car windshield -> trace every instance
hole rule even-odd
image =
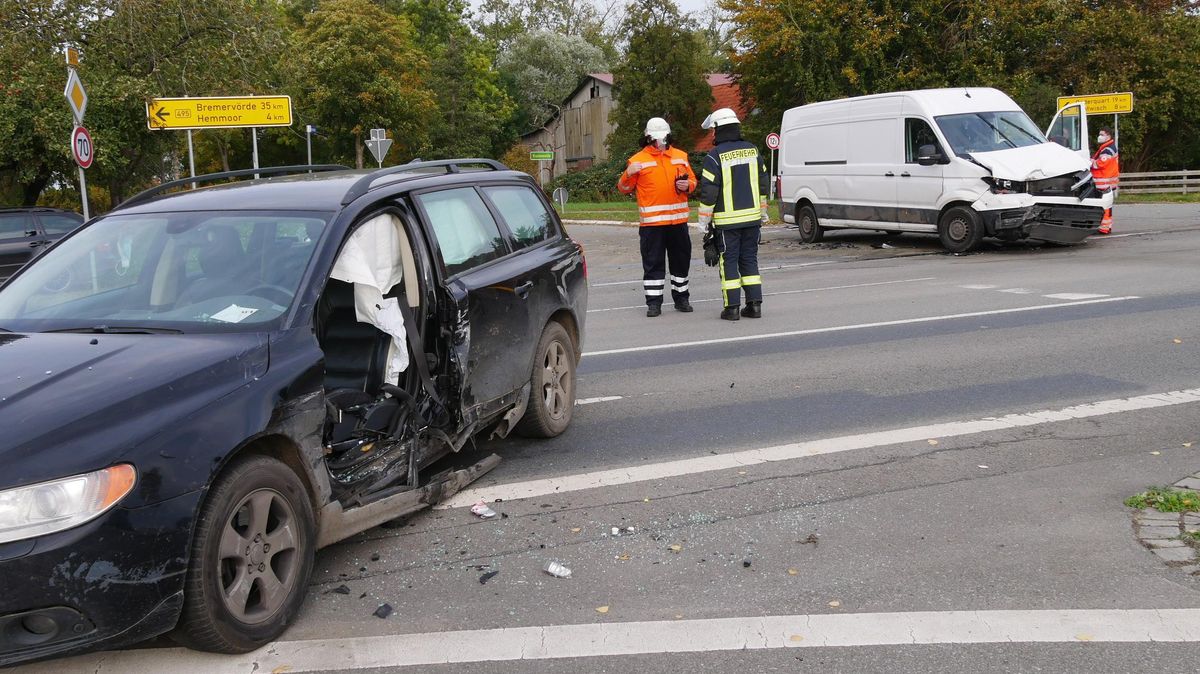
[[[935,118],[940,129],[956,155],[962,156],[970,153],[995,151],[1035,145],[1047,142],[1043,134],[1023,111],[1001,111],[997,112],[982,112],[940,116]]]
[[[34,261],[0,291],[0,329],[25,332],[48,331],[211,332],[267,330],[290,306],[330,215],[310,212],[213,211],[110,215],[89,224]]]

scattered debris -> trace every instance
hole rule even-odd
[[[500,573],[498,571],[493,571],[482,574],[479,578],[479,583],[482,585],[486,584],[486,583]]]
[[[359,599],[363,599],[367,597],[367,592],[366,594],[365,592],[360,595]]]
[[[501,512],[501,518],[504,519],[510,518],[508,517],[510,516],[506,513]]]
[[[808,544],[819,545],[819,535],[815,534],[809,534],[805,539],[797,541],[798,544]]]
[[[602,614],[607,614],[609,611],[610,606],[600,606],[595,609],[596,612]]]
[[[636,533],[636,529],[633,527],[627,527],[625,532],[631,534]]]
[[[1088,642],[1093,640],[1093,636],[1086,634],[1078,634],[1075,638],[1079,641]]]
[[[569,530],[573,533],[579,533],[583,530],[579,527],[574,527]]]
[[[389,605],[391,604],[384,603],[377,608],[372,614],[381,619],[385,619],[392,614],[394,609]]]
[[[1154,456],[1162,455],[1161,454],[1161,452],[1159,451],[1151,451],[1150,454]]]
[[[378,553],[373,553],[371,556],[370,561],[376,562],[375,561],[380,561],[380,554]]]
[[[988,469],[989,467],[989,466],[981,464],[977,466],[977,467],[981,469]]]
[[[795,576],[799,574],[798,570],[794,568],[789,568],[786,573],[790,576]]]
[[[618,527],[612,527],[611,530],[611,535],[614,536],[619,536],[621,532],[620,528]]]
[[[678,544],[671,544],[668,549],[673,552],[678,553],[682,550],[682,546]]]
[[[736,382],[732,382],[729,388],[732,389],[735,387]]]
[[[1182,340],[1177,338],[1172,341],[1176,344],[1182,344]]]
[[[841,602],[837,600],[833,600],[829,602],[828,601],[828,606],[832,608],[837,608],[841,606]]]
[[[573,575],[571,569],[555,561],[550,561],[543,570],[550,575],[560,578],[569,578]]]
[[[1185,442],[1187,443],[1182,443],[1182,446],[1185,448],[1189,448],[1191,447],[1193,443],[1191,442]]]
[[[752,564],[751,560],[747,559],[745,559],[742,564],[744,569],[745,568],[750,568]]]
[[[614,558],[619,561],[629,561],[631,556],[627,553],[619,555]]]
[[[927,441],[929,445],[934,446],[938,445],[939,441],[935,439],[930,439]]]
[[[790,641],[795,642],[800,642],[804,640],[804,637],[800,635],[796,634],[797,635],[791,635],[790,637]]]
[[[488,519],[496,516],[496,512],[489,507],[482,499],[471,507],[471,512],[481,518]]]
[[[327,590],[322,594],[334,593],[339,594],[348,595],[350,592],[349,588],[344,584],[337,587]]]

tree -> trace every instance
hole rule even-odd
[[[613,61],[617,57],[616,39],[622,0],[483,0],[474,27],[482,35],[504,51],[514,40],[527,33],[541,31],[569,37],[579,37],[601,50],[606,60]]]
[[[412,22],[417,43],[426,56],[428,64],[428,85],[434,93],[440,113],[431,120],[429,138],[419,151],[423,158],[436,158],[474,156],[496,156],[514,140],[506,131],[516,106],[502,86],[500,73],[493,67],[494,53],[490,46],[470,31],[463,18],[467,7],[465,0],[393,0],[384,4]]]
[[[498,57],[497,66],[507,77],[512,95],[519,105],[525,131],[541,127],[559,112],[564,98],[571,93],[582,77],[590,73],[607,71],[608,65],[601,50],[579,37],[543,31],[537,31],[518,35]]]
[[[434,96],[426,84],[427,60],[417,47],[412,26],[405,17],[390,14],[367,0],[328,0],[305,16],[303,25],[293,33],[289,53],[282,67],[289,78],[297,100],[308,117],[317,120],[330,141],[335,158],[344,159],[353,155],[356,167],[363,167],[363,141],[369,129],[382,127],[391,130],[394,143],[392,156],[405,161],[428,142],[431,121],[437,110]]]
[[[617,103],[609,119],[616,127],[609,139],[610,156],[620,157],[636,149],[646,120],[652,117],[664,117],[671,125],[676,143],[687,150],[700,133],[699,124],[711,112],[712,94],[707,82],[702,40],[681,15],[673,0],[636,0],[628,5],[624,30],[629,37],[625,58],[614,70],[614,93]]]

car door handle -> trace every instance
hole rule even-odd
[[[515,287],[514,290],[515,294],[522,299],[525,299],[534,285],[533,281],[531,280]]]
[[[33,241],[28,244],[30,248],[37,247],[47,245],[48,241],[41,240],[39,241]]]
[[[895,177],[895,176],[894,172],[890,171],[886,173],[885,172],[885,177]]]
[[[911,175],[908,171],[901,173],[901,177],[911,177]]]

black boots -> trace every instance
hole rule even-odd
[[[741,316],[749,318],[762,318],[761,305],[761,301],[748,301],[746,306],[741,311]]]
[[[661,304],[652,304],[648,306],[646,313],[647,317],[657,317],[661,315]]]
[[[676,310],[680,312],[687,313],[693,312],[693,308],[690,303],[688,299],[684,299],[675,302],[674,305]]]
[[[738,306],[729,306],[724,308],[720,316],[721,320],[736,321],[740,320],[739,310]]]

